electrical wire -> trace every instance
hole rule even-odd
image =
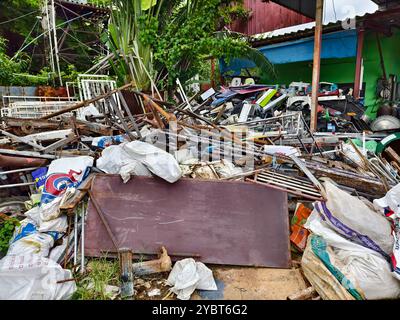
[[[49,30],[46,31],[42,33],[27,44],[14,55],[11,60],[15,59],[15,58],[19,53],[19,52],[24,50],[31,44],[37,40],[41,37],[49,33]],[[83,16],[76,17],[72,19],[57,25],[56,24],[56,28],[58,28],[71,22],[89,14],[90,13],[86,13],[86,14],[81,15]]]
[[[19,53],[21,49],[25,44],[26,42],[29,38],[33,32],[34,30],[38,25],[39,21],[37,20],[33,26],[31,30],[27,36],[26,36],[24,41],[21,46],[17,52],[18,53]]]
[[[33,11],[29,13],[23,15],[9,20],[8,21],[0,22],[0,25],[6,24],[7,23],[18,20],[24,17],[31,15],[31,14],[39,12],[40,11],[37,10]]]

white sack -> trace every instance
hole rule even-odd
[[[77,188],[80,184],[87,176],[89,173],[90,168],[93,164],[93,158],[89,156],[78,156],[80,157],[62,158],[55,160],[53,160],[49,166],[45,181],[41,199],[41,205],[48,203],[65,193],[68,188]]]
[[[352,229],[360,236],[365,236],[372,240],[376,244],[388,255],[391,253],[394,241],[391,231],[391,226],[385,217],[369,208],[364,202],[342,190],[329,182],[324,182],[327,198],[326,206],[335,219],[339,220],[345,226]],[[340,227],[331,219],[328,224],[335,229],[335,231],[345,236],[346,231],[345,228]]]
[[[9,255],[0,260],[0,300],[62,300],[69,299],[76,290],[76,286],[74,281],[70,281],[61,283],[56,282],[72,278],[72,274],[70,270],[66,270],[52,260],[36,255],[13,256]]]
[[[10,244],[6,257],[11,256],[37,255],[44,257],[48,257],[50,250],[54,244],[54,240],[52,236],[48,234],[37,232],[26,236]]]
[[[143,176],[151,176],[150,172],[158,176],[171,183],[175,182],[181,177],[182,173],[177,162],[173,156],[159,148],[147,143],[139,141],[131,141],[133,142],[126,143],[116,146],[111,146],[102,151],[102,157],[97,160],[97,167],[104,172],[111,174],[120,174],[125,183],[128,179],[130,174],[133,174]]]
[[[126,152],[136,160],[140,161],[143,164],[154,174],[158,176],[171,183],[173,183],[180,179],[182,173],[180,169],[179,165],[173,156],[165,151],[150,144],[144,142],[138,141],[133,141],[126,144],[123,144],[122,147]]]
[[[316,210],[314,210],[308,219],[304,227],[308,229],[313,233],[322,237],[334,250],[335,257],[331,260],[340,262],[336,266],[344,274],[349,275],[350,280],[360,288],[367,299],[387,299],[398,298],[400,295],[400,282],[393,277],[391,273],[390,264],[377,252],[355,243],[348,240],[338,234],[326,225]]]

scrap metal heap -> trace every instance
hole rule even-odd
[[[138,91],[129,83],[118,89],[113,82],[102,78],[78,84],[85,94],[78,101],[71,99],[57,103],[53,100],[13,103],[3,107],[0,146],[1,178],[1,222],[17,217],[20,221],[10,242],[7,254],[0,261],[0,298],[9,298],[9,292],[15,292],[13,299],[38,299],[40,281],[27,287],[23,274],[39,280],[45,276],[32,265],[33,260],[55,271],[49,289],[39,297],[48,299],[67,299],[75,290],[75,271],[85,272],[85,257],[119,256],[121,263],[122,298],[134,296],[132,271],[136,274],[170,271],[172,260],[187,257],[211,264],[287,268],[300,264],[311,286],[301,293],[294,293],[289,299],[306,299],[318,295],[324,299],[360,299],[393,298],[400,296],[399,274],[396,268],[398,221],[396,187],[400,181],[399,129],[391,127],[379,132],[372,132],[364,116],[364,108],[332,84],[320,84],[319,132],[309,130],[310,105],[307,84],[294,83],[287,89],[272,86],[251,84],[240,86],[223,87],[217,93],[213,88],[189,99],[180,85],[174,103],[163,101],[162,97]],[[132,265],[132,254],[154,256],[161,246],[165,246],[158,261]],[[188,297],[186,293],[173,291],[180,297]],[[290,240],[292,244],[292,258],[289,251]]]

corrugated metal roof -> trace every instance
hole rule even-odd
[[[292,36],[301,35],[313,31],[315,27],[315,22],[307,23],[279,29],[273,31],[257,34],[250,37],[250,42],[258,42],[263,40],[272,39],[277,39],[281,37],[284,38]],[[354,17],[350,17],[344,20],[338,20],[334,22],[328,22],[324,23],[324,27],[332,27],[336,26],[341,27],[341,24],[349,20],[354,18],[357,20],[361,20],[380,12],[384,12],[379,10],[373,13],[367,13],[363,15],[358,15]]]

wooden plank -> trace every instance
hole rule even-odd
[[[391,160],[395,161],[399,166],[400,164],[400,157],[393,148],[389,147],[388,146],[385,150],[385,152],[391,159]]]
[[[210,266],[216,282],[218,291],[200,291],[196,290],[191,299],[194,300],[286,300],[288,296],[308,288],[301,273],[300,269],[276,269],[266,268],[244,267],[216,266]]]
[[[165,246],[172,253],[188,253],[200,255],[201,262],[227,265],[246,265],[285,268],[290,267],[289,234],[287,199],[287,193],[272,188],[245,182],[231,181],[181,179],[172,184],[158,178],[136,177],[124,184],[119,175],[96,175],[93,181],[91,192],[98,206],[103,212],[114,235],[116,246],[130,248],[137,254],[144,252],[157,254],[160,246]],[[114,246],[91,201],[88,208],[87,225],[85,229],[85,253],[89,256],[101,256],[102,252],[115,251]]]
[[[95,175],[91,174],[82,182],[76,191],[75,194],[62,205],[60,206],[60,210],[65,210],[69,212],[67,213],[71,213],[75,208],[83,199],[87,193],[90,188],[94,176]]]

